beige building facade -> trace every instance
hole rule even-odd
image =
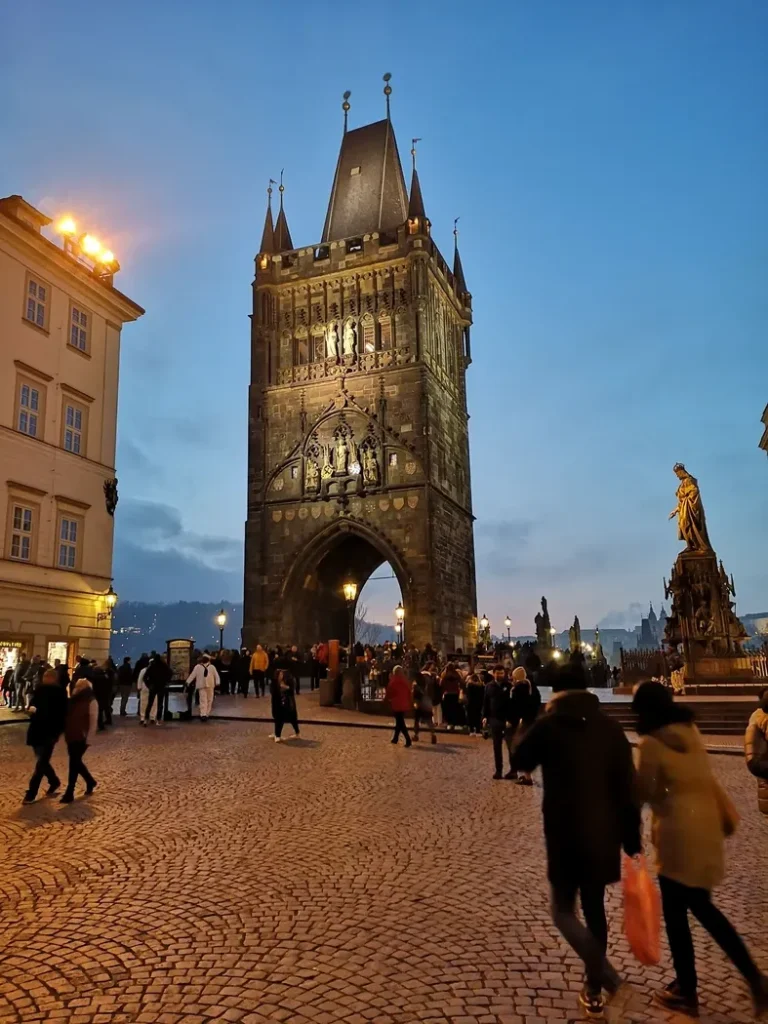
[[[115,288],[111,273],[82,257],[75,245],[59,247],[41,233],[51,220],[17,195],[0,199],[0,668],[4,671],[25,653],[73,663],[79,655],[102,659],[109,651],[111,619],[107,596],[111,586],[114,514],[116,430],[121,329],[125,323],[136,320],[145,311]]]

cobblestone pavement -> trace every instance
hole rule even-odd
[[[100,784],[94,795],[66,807],[48,798],[26,808],[19,805],[32,762],[22,729],[0,728],[0,914],[0,1021],[81,1024],[204,1024],[208,1021],[305,1024],[541,1024],[575,1017],[580,966],[549,923],[539,808],[540,790],[493,782],[489,744],[469,739],[393,748],[381,732],[306,726],[301,740],[276,745],[267,739],[268,727],[257,723],[218,721],[141,729],[130,718],[96,741],[85,758]],[[768,969],[768,823],[758,816],[753,785],[738,758],[721,757],[716,766],[743,815],[741,828],[729,845],[729,878],[718,900]],[[717,950],[697,933],[705,1019],[716,1024],[741,1024],[752,1019],[743,986]],[[628,1020],[669,1020],[649,1005],[649,991],[668,977],[668,962],[648,970],[634,962],[622,938],[618,891],[609,898],[614,961],[641,987],[640,1006]],[[53,763],[64,772],[64,752],[57,748]]]

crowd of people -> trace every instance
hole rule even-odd
[[[391,742],[411,746],[425,726],[436,744],[438,726],[492,739],[495,779],[509,779],[530,787],[534,770],[541,769],[544,794],[542,807],[553,923],[585,964],[585,982],[578,999],[588,1017],[601,1018],[607,1005],[618,1020],[629,1010],[631,990],[608,959],[608,929],[604,905],[606,888],[621,878],[621,857],[642,854],[641,809],[649,805],[661,899],[675,978],[654,997],[666,1009],[694,1017],[699,1015],[698,982],[688,914],[693,914],[743,976],[752,995],[756,1018],[768,1013],[768,979],[758,968],[742,939],[710,896],[725,873],[724,842],[738,826],[738,813],[715,775],[690,708],[675,702],[671,689],[655,679],[639,684],[632,701],[639,741],[636,759],[619,723],[602,712],[598,697],[588,691],[589,676],[575,663],[547,667],[531,679],[525,667],[496,662],[489,670],[467,671],[459,660],[441,663],[434,650],[392,649],[352,651],[353,661],[385,691],[396,724]],[[91,731],[111,725],[113,704],[119,696],[121,716],[134,689],[139,693],[139,718],[143,726],[165,720],[172,670],[165,655],[153,652],[132,663],[127,657],[118,668],[110,659],[100,664],[81,658],[70,679],[66,666],[23,657],[1,684],[5,705],[30,716],[26,743],[34,749],[35,765],[23,802],[33,803],[45,778],[49,797],[63,785],[50,761],[56,744],[63,734],[68,754],[67,784],[60,802],[71,803],[80,777],[88,797],[98,785],[83,761]],[[269,688],[275,741],[283,743],[286,724],[299,736],[296,696],[304,673],[314,690],[327,669],[327,652],[320,646],[301,656],[297,648],[230,652],[195,652],[193,668],[183,681],[189,718],[196,702],[202,722],[208,721],[216,692],[264,695]],[[768,689],[749,723],[746,740],[747,768],[758,780],[758,808],[768,816]],[[537,683],[552,687],[552,697],[544,709]],[[584,923],[575,913],[579,901]],[[505,748],[509,767],[503,775]]]

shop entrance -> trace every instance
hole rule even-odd
[[[0,679],[10,667],[15,669],[21,658],[22,651],[28,650],[23,641],[9,640],[4,640],[0,639]]]

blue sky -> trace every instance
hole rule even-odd
[[[290,3],[117,0],[113,3],[41,0],[33,12],[5,5],[0,45],[0,194],[19,192],[51,215],[69,210],[107,239],[123,265],[117,284],[148,309],[143,321],[124,330],[121,372],[116,582],[126,598],[239,598],[245,482],[250,283],[263,220],[266,182],[285,168],[287,214],[296,245],[319,240],[340,137],[342,92],[352,89],[352,127],[383,116],[382,73],[393,73],[392,112],[403,158],[417,135],[422,186],[435,240],[449,254],[453,217],[460,216],[462,257],[476,312],[469,386],[479,604],[496,625],[509,612],[518,631],[529,631],[541,593],[547,594],[554,623],[622,621],[631,602],[657,601],[679,544],[667,514],[674,504],[673,462],[684,461],[701,483],[714,545],[735,578],[741,612],[768,608],[768,465],[757,445],[766,390],[768,6],[761,2],[706,0],[518,0],[511,2]],[[372,613],[389,617],[394,595],[384,582],[365,594]]]

